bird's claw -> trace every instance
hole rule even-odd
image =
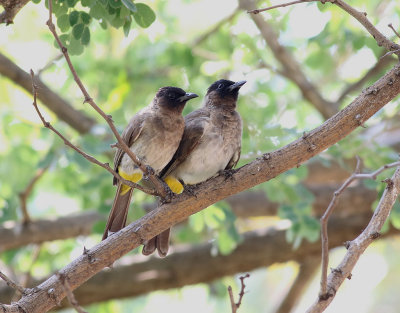
[[[235,172],[235,170],[233,169],[225,169],[227,170],[220,171],[220,173],[219,174],[224,176],[226,180],[230,178],[232,178],[232,177]]]
[[[192,196],[196,198],[197,198],[197,196],[195,192],[195,185],[184,185],[184,191],[188,193]]]

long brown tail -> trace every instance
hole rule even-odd
[[[105,230],[103,235],[102,240],[106,239],[110,234],[118,231],[125,227],[130,203],[132,197],[133,191],[133,187],[127,192],[123,195],[120,194],[122,185],[123,184],[119,183],[116,194],[114,200],[112,208],[109,215]]]
[[[169,249],[169,245],[170,229],[165,230],[165,231],[154,237],[144,244],[144,246],[142,252],[143,255],[148,255],[152,254],[157,248],[158,253],[160,257],[166,257],[167,254]]]

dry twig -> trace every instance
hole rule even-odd
[[[0,273],[0,278],[4,280],[8,286],[12,288],[21,294],[24,294],[26,289],[22,287],[22,286],[15,282],[4,274],[1,270]]]
[[[62,284],[63,288],[66,293],[68,300],[70,303],[78,313],[87,313],[79,304],[75,297],[69,284],[66,276],[60,273],[58,273],[58,277],[60,280]]]
[[[22,215],[23,215],[23,219],[22,223],[25,225],[31,222],[31,220],[27,207],[27,199],[31,193],[33,189],[34,186],[47,170],[49,167],[49,165],[45,166],[45,167],[37,169],[37,170],[34,176],[28,184],[24,191],[20,192],[19,195],[21,207]]]
[[[76,83],[84,96],[84,103],[90,104],[93,109],[106,121],[117,140],[115,146],[124,151],[141,170],[146,178],[147,176],[153,184],[156,190],[156,194],[153,192],[149,194],[161,196],[164,199],[167,195],[165,184],[155,175],[153,170],[147,165],[140,161],[134,153],[123,140],[116,128],[114,124],[111,116],[106,114],[95,102],[91,96],[90,96],[79,77],[72,63],[66,47],[62,43],[58,35],[54,24],[52,20],[52,1],[48,0],[49,12],[49,18],[46,23],[59,46],[65,58]],[[126,180],[122,180],[120,176],[116,176],[114,171],[112,174],[125,184]],[[138,189],[143,190],[139,188]]]
[[[400,192],[400,163],[398,162],[398,166],[394,174],[391,179],[386,179],[387,186],[371,219],[368,225],[358,237],[352,241],[346,243],[347,253],[338,267],[332,270],[327,280],[327,292],[323,295],[320,294],[316,300],[307,311],[307,313],[315,313],[323,312],[333,299],[338,289],[345,279],[351,277],[351,272],[359,259],[366,249],[374,240],[380,236],[381,229],[388,217],[392,208],[398,197]],[[370,174],[353,174],[356,175],[367,175],[370,177],[374,177],[379,170]]]
[[[232,313],[236,313],[241,304],[243,297],[245,293],[245,288],[244,279],[248,278],[250,275],[251,274],[247,274],[243,276],[240,276],[239,278],[241,282],[241,289],[239,293],[239,298],[237,303],[235,303],[231,286],[228,286],[228,291],[231,305]]]
[[[400,38],[400,34],[396,31],[391,23],[390,24],[389,22],[388,27],[391,28],[397,37]]]
[[[328,233],[327,228],[329,218],[333,212],[337,204],[339,197],[343,192],[354,180],[359,179],[371,179],[375,180],[380,173],[387,169],[400,166],[400,161],[389,164],[383,166],[377,170],[369,174],[360,174],[360,169],[361,161],[359,157],[357,157],[357,163],[356,168],[354,172],[343,184],[339,189],[334,192],[334,195],[327,209],[323,215],[320,220],[321,224],[321,231],[322,253],[322,264],[321,281],[320,298],[326,298],[328,293],[327,280],[328,267],[329,259],[329,250]]]
[[[148,194],[153,195],[159,195],[155,190],[140,185],[124,179],[115,171],[110,167],[108,163],[102,163],[92,156],[86,153],[73,144],[64,136],[58,131],[48,122],[45,119],[41,113],[37,105],[37,87],[34,82],[34,73],[31,69],[32,85],[33,101],[33,105],[41,120],[44,126],[52,131],[58,135],[64,142],[64,144],[70,147],[74,150],[80,154],[86,159],[92,163],[96,164],[105,169],[120,180],[120,181],[129,186],[140,190]]]
[[[378,46],[384,46],[388,50],[400,56],[400,51],[396,51],[400,49],[400,45],[393,42],[384,36],[367,18],[367,14],[364,12],[360,12],[342,0],[299,0],[283,4],[269,7],[262,9],[257,9],[248,11],[248,13],[258,14],[260,12],[276,8],[281,7],[292,5],[300,3],[313,2],[318,1],[324,4],[328,2],[336,5],[345,11],[352,16],[361,23],[364,27],[374,38],[377,42]]]

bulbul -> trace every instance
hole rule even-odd
[[[223,79],[215,82],[208,88],[203,107],[188,114],[185,118],[185,127],[183,137],[177,150],[171,161],[161,173],[162,177],[174,193],[181,193],[184,189],[183,185],[193,185],[204,181],[214,176],[222,170],[231,169],[236,165],[240,157],[242,132],[242,119],[236,109],[239,90],[247,81],[241,81],[235,82]],[[167,255],[169,245],[169,229],[145,243],[142,253],[148,255],[154,252],[156,247],[161,258]]]
[[[143,163],[152,167],[156,175],[169,163],[177,149],[181,140],[184,129],[184,120],[182,115],[182,111],[187,101],[199,96],[193,93],[186,93],[183,89],[175,87],[164,87],[159,89],[152,102],[152,103],[134,115],[121,135],[123,140]],[[110,234],[116,232],[125,227],[129,207],[133,191],[131,187],[123,184],[114,177],[113,183],[118,186],[112,207],[102,239],[106,239]],[[137,183],[142,179],[143,174],[140,169],[123,150],[117,149],[114,159],[114,170],[118,172],[120,176],[127,180]]]

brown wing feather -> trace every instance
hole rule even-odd
[[[241,152],[241,147],[239,146],[238,150],[234,153],[232,157],[228,163],[225,169],[225,170],[234,168],[237,164],[240,158]]]
[[[124,130],[121,136],[123,140],[128,146],[129,148],[135,142],[142,132],[144,119],[144,114],[139,113],[133,117],[130,121],[127,126]],[[114,170],[118,172],[118,168],[125,152],[121,149],[117,149],[114,159]],[[117,180],[114,176],[113,183],[115,185],[117,185]]]
[[[179,146],[175,154],[172,159],[166,167],[162,171],[160,176],[164,178],[170,174],[174,169],[184,161],[187,157],[196,147],[199,143],[204,133],[205,124],[208,123],[210,116],[210,111],[204,108],[202,108],[192,112],[185,117],[185,127],[183,136]]]

